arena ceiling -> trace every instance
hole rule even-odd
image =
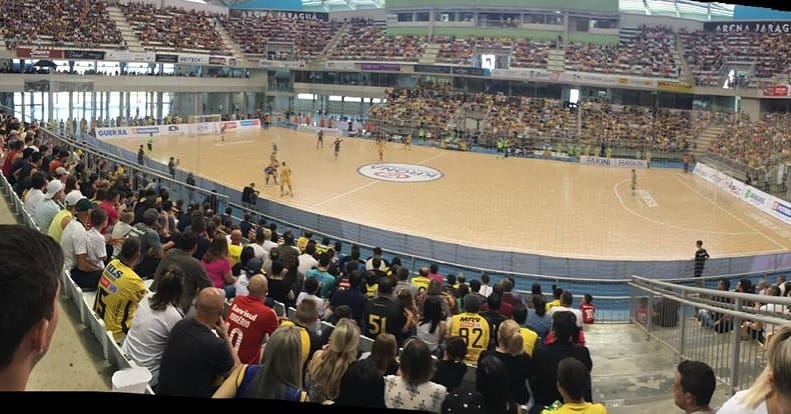
[[[733,18],[735,5],[724,3],[706,3],[687,0],[619,0],[619,10],[624,13],[635,13],[701,20],[725,20]],[[304,11],[322,11],[326,12],[376,8],[384,8],[387,0],[302,0],[302,6]],[[229,6],[249,0],[187,0],[202,3],[206,3]]]

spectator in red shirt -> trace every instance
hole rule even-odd
[[[584,294],[583,302],[580,306],[580,310],[583,316],[583,324],[593,324],[595,320],[595,313],[596,307],[592,303],[592,296],[589,294]]]
[[[106,234],[108,229],[111,229],[114,224],[119,220],[119,213],[116,207],[119,205],[120,197],[121,193],[119,189],[115,188],[110,188],[106,193],[103,199],[99,204],[99,207],[103,209],[107,212],[108,218],[107,225],[100,230],[101,234]]]
[[[278,321],[276,313],[264,304],[268,290],[267,278],[260,274],[250,277],[248,288],[249,296],[237,296],[232,302],[228,312],[227,322],[229,327],[229,336],[232,344],[239,357],[240,361],[245,364],[258,364],[261,356],[261,350],[265,337],[272,334],[278,328]]]
[[[438,266],[437,264],[431,264],[429,268],[429,273],[428,278],[431,280],[437,280],[440,284],[440,286],[444,285],[445,281],[443,275],[439,273]]]

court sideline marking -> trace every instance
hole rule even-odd
[[[309,208],[315,208],[357,192],[376,184],[383,182],[379,180],[375,180],[371,179],[371,182],[365,184],[353,189],[325,200],[319,203],[313,205]],[[422,165],[435,159],[442,157],[446,155],[445,153],[441,153],[419,162],[418,161],[417,165]]]
[[[613,185],[613,191],[618,201],[625,210],[634,216],[645,220],[657,225],[684,231],[720,235],[750,235],[755,233],[753,232],[722,232],[706,230],[702,230],[688,227],[684,227],[666,223],[644,216],[634,211],[626,206],[622,198],[618,192],[618,187],[631,179],[625,179]]]
[[[745,221],[717,203],[713,201],[703,194],[679,178],[676,174],[672,174],[673,178],[674,178],[699,196],[708,202],[714,205],[723,211],[755,232],[776,245],[782,249],[788,249],[788,247],[779,243],[754,227]],[[719,190],[715,188],[715,191],[721,191]],[[755,208],[751,206],[750,209]]]

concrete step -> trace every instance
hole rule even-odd
[[[226,48],[231,51],[234,56],[239,62],[246,61],[246,56],[240,46],[235,42],[230,34],[222,25],[218,24],[215,28],[220,35]]]

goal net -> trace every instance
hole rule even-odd
[[[190,125],[190,133],[197,135],[204,135],[219,134],[220,130],[219,126],[219,122],[221,122],[221,114],[213,114],[211,115],[192,115],[188,117],[188,122]]]

